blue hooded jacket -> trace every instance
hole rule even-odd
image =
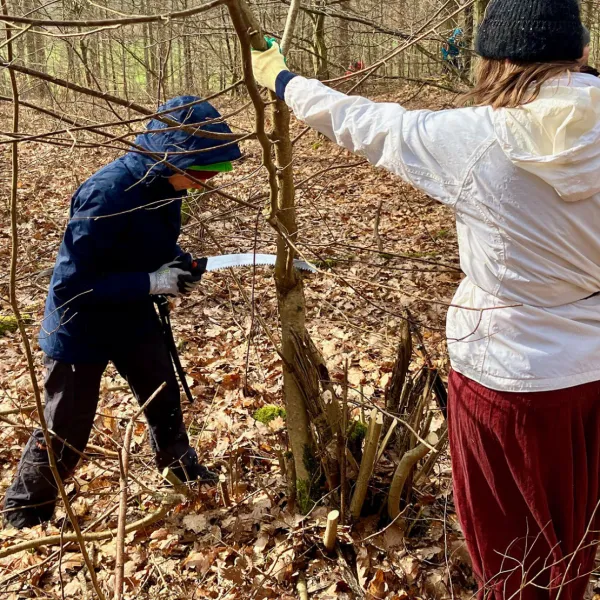
[[[104,167],[80,186],[71,200],[70,217],[59,251],[52,277],[39,339],[42,350],[53,359],[69,363],[87,363],[108,361],[130,339],[140,340],[155,324],[154,308],[149,291],[149,274],[182,253],[177,243],[181,224],[181,201],[186,192],[175,191],[167,178],[174,173],[161,159],[183,170],[195,165],[206,165],[239,159],[241,155],[237,142],[205,138],[152,119],[144,133],[136,137],[135,144],[161,158],[133,150]],[[168,117],[188,126],[221,117],[215,108],[195,97],[185,96],[172,99],[160,108],[160,112],[197,102],[191,106],[168,113]],[[226,123],[211,123],[200,128],[215,133],[232,133]]]

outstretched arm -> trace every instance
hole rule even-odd
[[[460,111],[448,111],[434,112],[425,110],[409,111],[395,103],[377,103],[358,96],[349,96],[326,86],[316,80],[303,78],[289,72],[277,46],[273,47],[264,53],[253,51],[253,63],[257,81],[275,91],[293,110],[296,117],[322,133],[341,146],[368,159],[374,165],[389,170],[441,202],[451,205],[455,203],[471,158],[482,142],[480,134],[470,135],[478,130],[473,122],[474,116]]]

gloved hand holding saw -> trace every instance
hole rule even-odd
[[[174,296],[187,295],[196,289],[199,284],[206,269],[207,258],[193,259],[192,254],[186,253],[178,257],[173,261],[162,266],[156,271],[149,274],[150,280],[150,295],[167,295]]]

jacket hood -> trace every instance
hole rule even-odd
[[[146,131],[135,138],[135,145],[160,156],[163,160],[183,170],[195,165],[208,165],[221,162],[238,160],[241,156],[239,145],[234,141],[213,139],[192,134],[189,130],[173,129],[165,123],[153,118],[148,124]],[[193,96],[180,96],[170,100],[158,108],[157,112],[169,111],[180,107],[184,108],[170,112],[166,116],[188,126],[198,126],[202,130],[215,133],[228,134],[233,133],[225,122],[213,123],[202,126],[203,122],[220,118],[220,113],[208,102]],[[149,174],[156,176],[171,176],[172,170],[163,162],[159,162],[155,157],[141,153],[136,147],[127,155],[126,162],[136,175],[143,177]]]
[[[545,84],[538,98],[533,102],[517,109],[501,109],[494,112],[494,128],[501,147],[513,164],[539,177],[554,188],[560,197],[569,202],[584,200],[600,192],[600,79],[587,74],[575,73]]]

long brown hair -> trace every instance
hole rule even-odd
[[[479,58],[476,68],[476,84],[474,88],[462,97],[462,102],[472,104],[476,106],[491,106],[495,109],[502,108],[515,108],[530,103],[538,97],[544,83],[567,73],[579,71],[580,63],[576,61],[565,61],[546,63],[523,63],[483,58]]]

